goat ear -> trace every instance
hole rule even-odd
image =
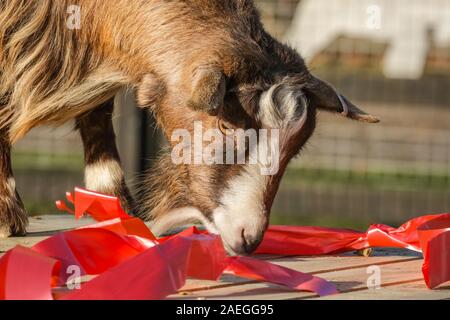
[[[339,93],[329,84],[313,76],[312,76],[305,89],[310,93],[310,97],[312,101],[318,108],[332,112],[339,113],[343,116],[351,119],[371,123],[377,123],[381,121],[378,117],[368,114],[360,109]]]
[[[137,89],[136,95],[138,106],[145,108],[149,108],[153,107],[158,104],[161,99],[166,93],[166,89],[164,84],[153,72],[148,74],[144,75]]]
[[[219,109],[223,104],[226,91],[226,80],[222,71],[214,67],[203,67],[197,69],[194,75],[190,98],[187,105],[194,110],[205,112],[211,115],[216,115],[219,113]]]

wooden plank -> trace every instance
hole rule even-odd
[[[0,240],[0,253],[8,250],[18,245],[30,247],[54,234],[58,232],[80,227],[91,224],[95,221],[89,218],[83,218],[77,221],[73,216],[68,214],[66,215],[54,215],[34,217],[30,217],[29,222],[28,233],[26,237],[13,237]]]
[[[44,216],[30,217],[28,230],[29,234],[33,234],[43,232],[47,232],[52,233],[67,230],[84,226],[94,223],[93,219],[86,217],[76,220],[73,215],[68,214],[63,215],[48,215]]]
[[[382,265],[373,264],[380,268],[380,284],[382,288],[396,285],[400,285],[408,283],[422,281],[422,288],[425,292],[427,289],[423,280],[421,269],[423,261],[420,259]],[[357,268],[355,269],[342,270],[321,275],[328,280],[337,284],[340,292],[352,292],[373,290],[368,288],[367,281],[370,275],[368,272],[367,268]],[[340,299],[337,295],[335,298]],[[313,295],[308,297],[313,298]],[[448,292],[449,296],[450,298],[450,292]]]
[[[269,261],[288,268],[307,273],[318,274],[350,269],[367,267],[373,265],[381,265],[406,261],[415,260],[421,258],[421,254],[407,250],[397,249],[375,249],[372,257],[366,257],[358,256],[353,253],[349,253],[341,255],[331,256],[303,257],[283,257],[269,260]]]
[[[338,256],[333,257],[327,256],[328,257],[289,258],[275,259],[275,263],[300,271],[318,275],[336,283],[340,290],[347,291],[352,289],[351,285],[355,283],[341,279],[341,284],[336,274],[342,274],[346,277],[351,278],[351,274],[356,274],[362,279],[367,279],[368,275],[366,273],[367,267],[377,264],[381,268],[393,265],[409,264],[414,263],[412,270],[416,270],[420,273],[421,260],[416,257],[402,256],[396,256],[392,257],[386,256],[372,257],[370,258],[351,256],[342,257]],[[284,287],[251,281],[227,279],[222,282],[207,282],[196,281],[187,283],[186,287],[181,290],[182,294],[172,296],[173,299],[197,299],[206,297],[211,298],[217,297],[224,298],[229,295],[232,299],[267,299],[273,299],[269,296],[282,299],[306,297],[312,298],[315,295],[289,290]],[[414,280],[421,278],[420,274],[415,276]],[[250,291],[252,295],[244,294],[240,293]],[[393,281],[391,276],[388,280]],[[335,281],[332,277],[337,277]],[[366,281],[361,282],[365,285]]]
[[[432,290],[427,289],[422,278],[416,281],[388,286],[385,286],[379,289],[371,290],[358,290],[340,294],[339,296],[325,297],[319,299],[323,300],[337,300],[335,299],[344,300],[446,300],[450,299],[450,286],[446,286]]]
[[[184,299],[188,300],[199,299],[250,300],[283,299],[313,299],[318,297],[312,293],[294,291],[281,286],[264,283],[250,283],[207,290],[190,292],[183,295],[176,295],[169,297],[172,299]],[[381,283],[382,287],[397,285],[405,283],[421,281],[422,278],[421,271],[422,260],[416,259],[407,261],[398,261],[388,264],[380,265],[381,273]],[[367,271],[367,267],[360,267],[321,274],[320,276],[334,283],[341,293],[361,291],[368,290],[366,284],[368,276]],[[337,295],[329,298],[339,299],[341,295]],[[447,290],[447,294],[450,299],[450,292]],[[427,290],[423,284],[423,291]]]
[[[335,271],[339,269],[348,269],[358,267],[367,267],[374,264],[379,265],[399,261],[403,261],[422,256],[419,254],[408,250],[394,249],[381,249],[374,249],[373,256],[368,259],[364,257],[358,256],[353,253],[347,253],[343,255],[333,256],[303,257],[259,255],[255,256],[255,258],[261,259],[299,271],[308,273],[317,274]],[[232,276],[226,275],[218,281],[189,280],[186,285],[182,290],[183,295],[187,295],[193,291],[207,290],[215,288],[228,287],[234,285],[248,284],[257,282]]]

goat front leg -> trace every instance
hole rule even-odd
[[[77,128],[79,129],[84,146],[85,160],[85,187],[89,190],[119,197],[121,201],[122,207],[130,213],[134,210],[134,202],[129,190],[126,185],[123,171],[121,167],[119,155],[116,144],[116,139],[113,127],[112,116],[114,109],[114,100],[112,99],[90,112],[78,118],[76,122]]]
[[[6,238],[11,235],[22,236],[26,234],[26,227],[28,223],[28,218],[22,201],[16,189],[16,183],[13,174],[11,163],[11,147],[7,131],[5,128],[4,130],[0,130],[0,238]]]

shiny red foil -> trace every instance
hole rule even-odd
[[[332,228],[312,227],[274,226],[269,228],[261,245],[256,253],[295,255],[316,255],[333,254],[368,248],[385,247],[402,248],[424,253],[424,261],[422,269],[425,282],[428,287],[432,289],[445,282],[450,281],[450,214],[423,216],[410,220],[398,228],[394,228],[380,224],[372,225],[367,232],[358,232],[353,230]]]
[[[94,299],[163,299],[183,288],[187,278],[217,280],[225,273],[248,279],[262,281],[284,286],[297,290],[313,292],[321,296],[339,293],[334,285],[323,279],[250,257],[227,257],[219,236],[192,228],[173,236],[157,239],[142,221],[127,214],[121,207],[118,198],[76,188],[74,194],[68,192],[67,199],[74,204],[74,211],[62,201],[57,201],[57,207],[61,210],[71,212],[79,219],[86,213],[96,220],[96,224],[70,231],[59,233],[29,248],[19,246],[7,252],[0,260],[0,299],[63,299],[67,300]],[[270,227],[257,253],[284,255],[317,255],[332,254],[372,247],[394,247],[410,249],[424,254],[423,274],[425,282],[430,289],[450,280],[450,255],[448,249],[450,245],[450,214],[419,216],[396,229],[385,225],[373,225],[366,233],[347,229],[311,227],[274,226]],[[73,266],[78,270],[80,276],[95,276],[92,280],[82,283],[79,289],[67,290],[54,290],[64,286],[72,275]]]

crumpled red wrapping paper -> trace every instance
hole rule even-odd
[[[179,290],[184,284],[188,277],[211,280],[217,280],[224,272],[251,279],[270,282],[286,286],[296,290],[302,290],[314,292],[320,295],[337,294],[336,287],[323,279],[252,258],[227,257],[219,236],[199,231],[195,228],[191,228],[174,236],[161,239],[156,239],[148,228],[141,220],[131,217],[123,211],[117,198],[103,195],[80,189],[76,189],[74,194],[68,193],[66,198],[76,206],[74,210],[69,209],[63,201],[57,201],[57,207],[62,210],[72,212],[78,219],[85,212],[91,215],[99,223],[74,230],[60,233],[41,242],[31,248],[16,247],[8,252],[0,261],[0,298],[5,299],[92,299],[162,299]],[[67,272],[72,266],[76,266],[80,276],[95,274],[95,278],[81,285],[80,289],[68,291],[58,291],[54,294],[53,289],[58,286],[63,286],[72,274]]]
[[[117,198],[80,189],[76,189],[74,194],[68,193],[66,198],[75,205],[72,211],[63,201],[57,201],[57,207],[61,210],[72,212],[79,219],[85,212],[97,220],[96,224],[70,231],[60,233],[39,243],[31,248],[17,247],[7,252],[0,260],[0,299],[159,299],[163,299],[183,287],[188,277],[215,281],[224,273],[232,274],[240,277],[287,286],[292,289],[314,292],[322,296],[339,293],[334,285],[320,278],[249,257],[227,257],[219,236],[192,228],[170,237],[156,239],[148,228],[141,220],[132,217],[123,211]],[[419,216],[396,229],[385,225],[373,225],[366,233],[345,229],[310,227],[271,226],[257,252],[284,255],[313,255],[332,254],[372,247],[397,247],[424,252],[423,276],[427,286],[432,289],[450,279],[450,255],[448,250],[450,243],[450,214]],[[68,272],[75,265],[81,276],[87,275],[96,276],[92,280],[83,283],[79,289],[54,291],[56,287],[64,286],[73,273]]]
[[[402,248],[424,253],[424,261],[422,269],[426,285],[431,289],[445,282],[450,280],[450,214],[440,214],[423,216],[410,220],[398,228],[394,228],[380,224],[372,225],[367,232],[362,232],[346,229],[312,227],[273,226],[269,228],[262,243],[256,253],[295,255],[315,255],[334,254],[367,248],[388,247]]]

